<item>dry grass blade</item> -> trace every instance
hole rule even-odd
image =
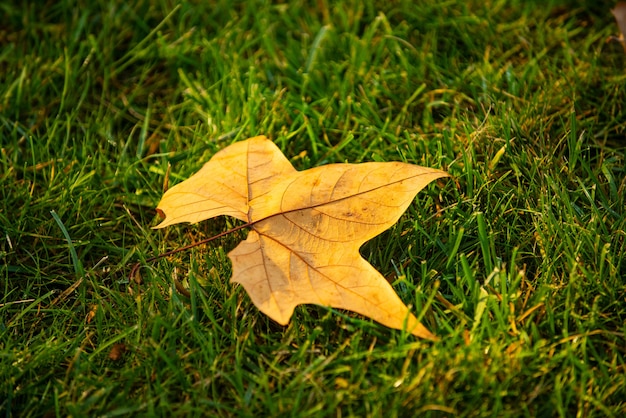
[[[611,37],[610,40],[615,40],[620,42],[626,53],[626,38],[625,40],[626,32],[626,2],[619,2],[611,11],[615,18],[621,34],[617,37]]]

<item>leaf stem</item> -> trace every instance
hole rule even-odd
[[[197,246],[203,245],[210,242],[214,240],[235,232],[244,228],[249,227],[257,222],[248,222],[203,240],[172,250],[157,255],[149,258],[144,263],[150,263],[159,259],[193,248]],[[132,280],[142,263],[138,262],[133,265],[129,277]]]

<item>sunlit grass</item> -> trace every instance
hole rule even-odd
[[[246,3],[90,2],[78,5],[68,0],[40,7],[34,3],[2,6],[5,24],[0,33],[0,274],[0,410],[8,416],[216,415],[225,416],[620,416],[626,412],[625,345],[626,209],[624,54],[620,44],[604,42],[618,30],[608,9],[595,4],[571,7],[564,2],[334,2]],[[231,218],[152,231],[157,221],[154,209],[168,180],[170,186],[192,175],[218,150],[235,141],[263,133],[273,139],[298,170],[329,163],[399,160],[444,169],[455,177],[430,184],[394,227],[364,245],[361,251],[441,340],[430,344],[349,313],[315,306],[298,306],[290,324],[282,328],[257,311],[242,288],[229,283],[231,267],[226,255],[245,235],[244,231],[153,263],[144,262],[153,255],[209,237],[235,226]],[[136,280],[128,277],[136,261],[143,262]]]

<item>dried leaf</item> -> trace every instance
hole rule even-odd
[[[449,175],[442,171],[398,162],[326,165],[300,172],[296,170],[272,142],[262,136],[236,143],[220,151],[195,175],[167,191],[157,207],[167,216],[157,229],[184,221],[194,223],[221,215],[229,215],[250,224],[251,230],[247,238],[228,254],[233,264],[233,281],[242,284],[258,308],[280,324],[287,324],[296,306],[300,304],[316,304],[349,310],[371,318],[391,328],[405,329],[422,338],[436,339],[411,313],[381,274],[360,256],[359,249],[365,242],[386,230],[396,222],[422,188],[435,179]]]
[[[94,318],[95,318],[98,308],[99,305],[95,304],[92,304],[90,309],[86,316],[85,321],[85,322],[89,324],[93,319]]]
[[[111,348],[108,355],[109,359],[113,361],[117,361],[120,360],[127,350],[126,344],[122,343],[115,343]]]

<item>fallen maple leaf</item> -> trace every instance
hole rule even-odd
[[[287,324],[296,306],[300,304],[316,304],[349,310],[371,318],[391,328],[406,329],[418,337],[436,339],[414,316],[382,275],[360,255],[359,250],[363,243],[386,230],[396,222],[422,188],[435,179],[449,175],[443,171],[397,162],[350,164],[332,164],[297,172],[274,143],[262,135],[232,145],[218,152],[199,172],[166,192],[157,208],[167,217],[156,229],[182,222],[197,222],[221,215],[229,215],[246,222],[251,229],[247,238],[228,254],[233,264],[232,281],[243,285],[253,302],[260,310],[282,325]]]

